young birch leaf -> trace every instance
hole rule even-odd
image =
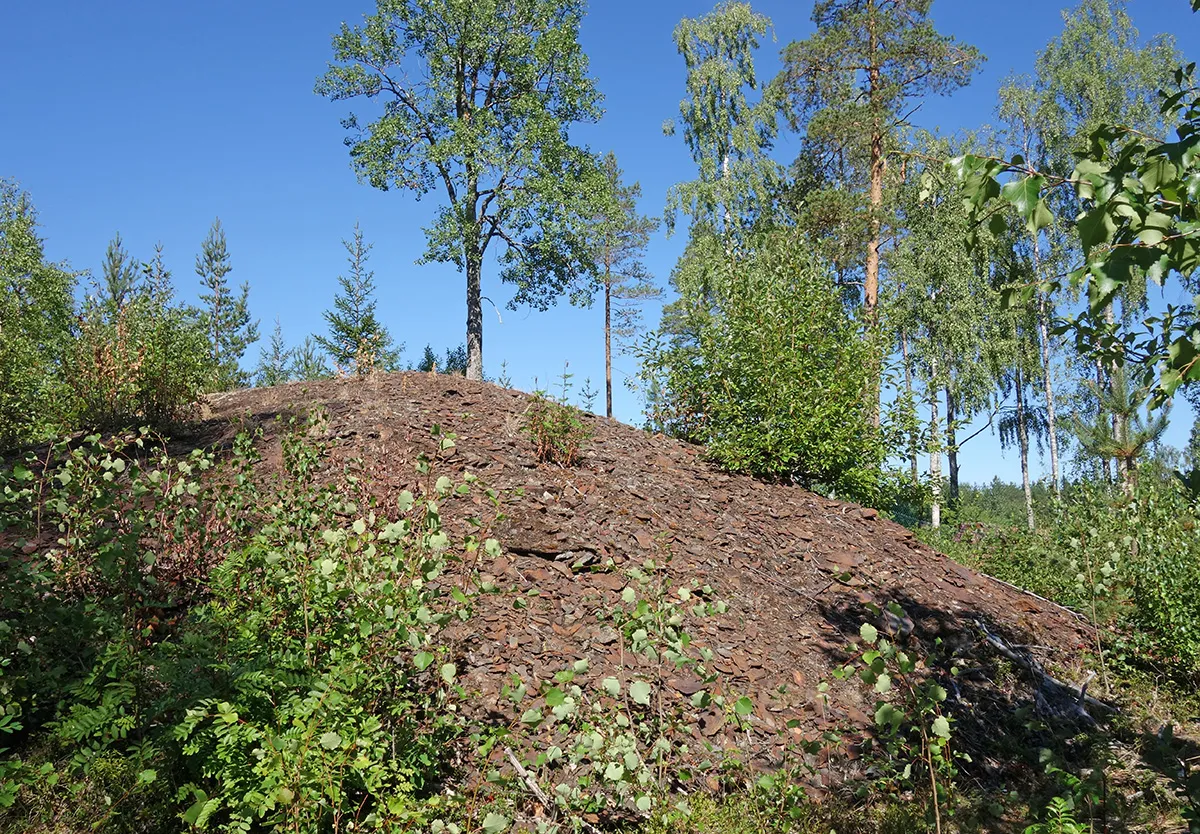
[[[651,687],[649,683],[642,681],[637,681],[629,685],[629,693],[634,702],[641,705],[647,705],[650,703]]]

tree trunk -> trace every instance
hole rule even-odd
[[[1051,464],[1052,485],[1055,495],[1059,494],[1060,486],[1059,452],[1057,441],[1055,403],[1052,376],[1048,302],[1046,293],[1039,291],[1039,329],[1041,344],[1041,354],[1045,400]],[[1033,244],[1036,280],[1041,281],[1040,245],[1035,233]]]
[[[604,316],[605,362],[606,409],[606,415],[610,420],[613,416],[612,397],[611,346],[611,276],[606,274],[604,285],[604,299],[605,303]]]
[[[1102,391],[1105,383],[1105,376],[1102,362],[1097,358],[1096,363],[1097,397],[1098,403],[1097,426],[1104,419],[1104,415],[1100,392]],[[1104,480],[1108,483],[1113,483],[1112,461],[1109,457],[1101,455]]]
[[[916,487],[919,483],[919,473],[918,456],[919,442],[915,422],[909,433],[909,461],[912,486]],[[909,403],[913,403],[915,412],[915,402],[913,392],[911,364],[909,358],[907,334],[901,331],[901,343],[904,371],[905,392]]]
[[[940,528],[941,516],[942,483],[940,418],[938,404],[937,389],[931,386],[929,390],[930,424],[930,443],[929,450],[931,487],[932,491],[931,514],[931,527],[936,530]],[[937,371],[936,359],[931,363],[932,377],[936,377]]]
[[[959,470],[958,449],[956,443],[956,413],[955,402],[949,386],[945,390],[946,418],[946,444],[949,473],[949,486],[948,507],[952,510],[957,509],[959,498]]]
[[[466,265],[467,295],[467,314],[466,325],[467,359],[466,378],[481,381],[483,377],[483,324],[481,286],[481,274],[482,258],[479,253],[469,250]]]
[[[1114,411],[1111,418],[1112,434],[1114,440],[1118,445],[1122,444],[1127,434],[1124,415]],[[1115,373],[1117,369],[1115,361],[1110,368],[1109,379],[1110,388],[1117,402],[1123,401],[1125,392],[1117,390],[1118,382]],[[1115,461],[1118,481],[1125,485],[1128,479],[1128,470],[1127,461],[1120,456],[1116,456]],[[1113,325],[1115,318],[1113,302],[1111,300],[1105,308],[1105,320],[1108,325]]]
[[[1021,469],[1027,516],[1027,526],[1030,531],[1035,530],[1035,522],[1031,486],[1029,474],[1029,441],[1025,417],[1025,407],[1023,386],[1024,382],[1019,366],[1016,372],[1016,387],[1017,425],[1019,444]]]
[[[866,319],[868,338],[873,338],[877,331],[879,320],[878,304],[881,236],[881,219],[885,165],[884,147],[885,131],[878,104],[881,82],[881,69],[876,62],[878,42],[875,26],[875,13],[874,2],[868,2],[867,23],[869,36],[868,57],[868,105],[871,115],[869,211],[869,235],[865,266],[864,287]],[[879,368],[877,363],[873,370],[872,391],[872,424],[878,428],[880,424],[880,412],[879,399],[881,392]]]
[[[1118,415],[1113,416],[1113,432],[1115,444],[1122,452],[1117,454],[1115,458],[1117,478],[1123,489],[1127,494],[1131,494],[1133,485],[1133,471],[1135,464],[1135,459],[1130,457],[1123,453],[1128,447],[1128,432],[1124,419],[1118,420]]]

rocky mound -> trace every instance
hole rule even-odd
[[[325,430],[337,456],[362,458],[385,507],[397,492],[415,486],[414,462],[437,447],[429,428],[435,424],[457,435],[456,448],[440,467],[474,474],[503,495],[505,519],[495,532],[504,552],[478,565],[485,579],[512,593],[482,596],[462,643],[468,681],[483,703],[492,702],[513,673],[526,680],[547,680],[577,659],[587,658],[597,680],[619,661],[621,648],[611,627],[595,615],[613,607],[628,580],[623,571],[653,558],[678,586],[696,580],[729,605],[726,613],[697,622],[693,636],[715,652],[712,663],[728,690],[752,696],[762,729],[780,731],[788,720],[800,719],[797,735],[848,722],[869,726],[870,718],[853,702],[824,709],[816,690],[868,614],[865,604],[897,601],[909,615],[916,639],[946,638],[964,653],[1018,649],[1033,670],[997,683],[985,672],[952,693],[974,714],[1042,701],[1041,663],[1070,671],[1091,638],[1072,613],[954,563],[916,540],[910,531],[867,508],[820,497],[804,490],[722,473],[704,462],[701,449],[600,418],[586,417],[593,434],[579,466],[569,469],[537,462],[531,441],[520,429],[528,395],[454,377],[409,373],[233,392],[214,396],[208,405],[210,431],[219,434],[248,419],[261,425],[270,447],[277,414],[319,406],[329,415]],[[697,714],[695,734],[712,736],[729,731]],[[697,684],[683,675],[670,681],[682,698],[694,692]],[[278,441],[263,459],[266,467],[279,466]],[[528,606],[513,608],[513,594],[522,595]],[[978,718],[976,732],[988,734],[988,721]]]

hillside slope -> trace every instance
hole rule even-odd
[[[472,472],[502,495],[505,518],[494,531],[504,551],[477,564],[482,579],[503,591],[478,597],[475,615],[460,631],[465,676],[480,705],[491,709],[509,676],[543,682],[579,658],[590,661],[588,675],[601,679],[621,660],[622,647],[610,625],[596,616],[617,604],[629,570],[653,558],[673,588],[696,581],[728,604],[728,612],[695,623],[694,638],[713,650],[722,688],[752,697],[761,731],[782,731],[787,720],[800,719],[799,735],[838,725],[871,723],[852,697],[825,708],[816,690],[863,621],[873,620],[866,603],[903,605],[920,641],[941,637],[965,656],[988,652],[988,633],[1009,646],[1036,647],[1037,661],[1070,672],[1092,637],[1071,613],[962,567],[918,542],[909,531],[864,507],[720,472],[703,462],[700,449],[599,418],[586,418],[595,433],[577,469],[538,463],[520,426],[528,395],[454,377],[405,372],[366,380],[340,380],[213,395],[208,405],[208,431],[217,436],[248,420],[263,427],[266,469],[279,466],[276,415],[321,407],[328,417],[320,432],[332,443],[334,459],[360,458],[383,507],[393,506],[398,491],[415,488],[417,456],[434,453],[433,424],[457,435],[455,449],[438,464],[438,473]],[[981,751],[989,729],[988,711],[1009,712],[1018,702],[1034,703],[1039,684],[1027,675],[1008,676],[1002,686],[985,673],[954,688],[951,700],[965,706],[960,722],[965,734],[978,733]],[[775,741],[765,732],[737,738],[770,758]],[[682,674],[669,680],[681,698],[695,691],[698,683]],[[696,737],[729,731],[696,715]]]

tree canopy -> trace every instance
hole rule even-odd
[[[333,60],[316,90],[333,100],[385,100],[370,120],[353,114],[344,120],[351,159],[361,179],[380,189],[401,188],[424,194],[437,187],[445,198],[427,232],[426,261],[451,262],[466,274],[468,378],[483,378],[482,266],[493,243],[500,248],[501,278],[517,286],[515,301],[544,308],[571,285],[588,260],[579,224],[605,183],[592,154],[569,141],[570,126],[600,118],[600,98],[578,40],[583,0],[378,0],[376,11],[355,28],[345,24],[333,39]]]

